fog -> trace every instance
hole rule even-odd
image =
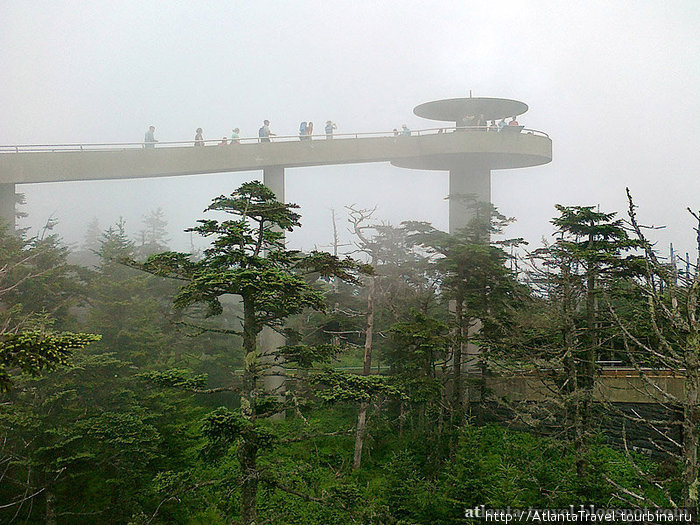
[[[270,119],[273,133],[295,135],[301,121],[313,120],[319,132],[328,118],[338,123],[337,133],[387,131],[406,123],[412,129],[434,127],[437,123],[414,116],[413,107],[426,101],[472,95],[519,99],[531,107],[518,121],[527,127],[545,131],[553,140],[553,163],[544,166],[492,172],[492,201],[502,212],[519,220],[509,231],[534,243],[550,233],[554,204],[599,205],[603,211],[625,211],[625,187],[630,186],[645,222],[668,226],[655,234],[664,251],[671,240],[682,251],[694,248],[693,223],[685,207],[700,208],[699,150],[700,116],[698,109],[700,4],[694,1],[638,2],[467,2],[463,1],[335,2],[278,2],[5,2],[0,5],[3,86],[1,92],[0,144],[138,142],[151,124],[159,141],[192,140],[196,127],[203,127],[205,139],[219,139],[238,126],[243,137],[256,135],[263,119]],[[190,236],[181,230],[192,225],[214,196],[233,191],[242,181],[262,178],[261,171],[140,180],[17,185],[26,196],[28,217],[19,224],[37,230],[50,216],[58,219],[57,231],[70,243],[80,244],[86,224],[95,216],[103,229],[123,216],[132,235],[139,231],[143,214],[160,207],[166,212],[174,248],[189,249]],[[428,220],[441,229],[447,228],[447,173],[414,171],[383,164],[287,169],[286,198],[301,206],[303,228],[290,236],[290,244],[305,249],[330,245],[332,237],[331,208],[344,228],[344,206],[377,207],[376,217],[395,224],[408,219]]]

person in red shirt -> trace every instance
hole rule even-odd
[[[510,126],[517,126],[520,124],[517,121],[515,116],[513,116],[511,120],[508,124]]]

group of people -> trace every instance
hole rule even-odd
[[[271,137],[277,135],[271,132],[270,125],[270,121],[266,119],[258,131],[259,143],[267,143],[271,142]],[[313,133],[313,122],[307,122],[305,121],[300,124],[299,133],[300,140],[311,140]],[[230,141],[226,136],[217,145],[231,145],[240,143],[240,128],[233,128]],[[333,132],[338,126],[330,120],[326,122],[325,131],[327,140],[333,138]],[[194,146],[203,146],[204,142],[202,135],[202,129],[198,127],[195,137]]]
[[[400,136],[398,135],[405,136],[409,136],[411,135],[411,131],[407,126],[406,124],[402,124],[402,128],[401,131],[395,128],[393,130],[393,135],[396,136]]]
[[[258,132],[259,142],[271,142],[271,137],[276,135],[270,131],[270,121],[265,119]],[[311,140],[313,133],[313,122],[302,122],[300,126],[299,133],[300,140]],[[225,135],[217,145],[232,145],[240,143],[240,128],[233,128],[230,139]],[[158,140],[155,139],[155,126],[149,126],[144,138],[144,148],[154,148]],[[197,128],[194,139],[194,147],[205,147],[205,142],[202,128]],[[329,119],[326,123],[324,131],[327,139],[332,139],[337,125]]]
[[[498,122],[495,120],[487,121],[483,114],[476,116],[466,116],[462,118],[459,127],[482,128],[486,128],[487,131],[500,131],[507,126],[519,126],[515,116],[511,117],[510,122],[506,123],[506,118],[501,118]]]
[[[464,116],[459,123],[463,128],[472,127],[485,128],[489,131],[500,131],[507,126],[520,126],[514,115],[507,124],[505,117],[498,121],[494,120],[486,121],[483,114],[476,116]],[[312,140],[314,126],[313,122],[302,121],[299,128],[299,137],[300,141]],[[270,131],[270,121],[265,119],[258,132],[259,142],[271,142],[271,137],[276,135]],[[233,128],[230,139],[225,135],[217,145],[231,145],[240,143],[240,128]],[[154,148],[157,141],[155,137],[155,126],[149,126],[144,138],[144,148]],[[324,128],[326,139],[332,139],[337,126],[333,121],[327,120]],[[202,128],[197,128],[194,140],[194,147],[203,147],[205,143]],[[394,128],[393,132],[394,136],[411,136],[411,130],[403,123],[401,130]]]
[[[312,140],[314,126],[313,122],[302,121],[299,128],[299,139],[302,141],[308,140]],[[334,131],[337,129],[337,125],[330,120],[328,120],[325,125],[324,132],[325,130],[326,139],[332,139]]]
[[[235,127],[232,131],[231,136],[230,143],[228,137],[224,136],[218,144],[219,145],[231,145],[240,143],[240,129]],[[194,140],[194,146],[201,147],[205,145],[205,142],[203,138],[203,132],[202,128],[197,128]]]

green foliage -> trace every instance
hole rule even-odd
[[[100,340],[100,336],[92,334],[63,332],[58,334],[48,333],[40,329],[35,329],[16,333],[11,333],[0,336],[0,391],[6,391],[10,389],[12,382],[11,372],[15,369],[19,369],[23,373],[36,376],[45,371],[67,363],[69,357],[74,350],[82,349],[91,343]]]
[[[159,502],[150,503],[149,482],[162,467],[180,468],[196,434],[197,408],[172,394],[149,393],[145,383],[137,379],[135,361],[141,366],[151,366],[169,350],[178,349],[177,334],[169,327],[161,291],[136,272],[115,262],[132,251],[122,222],[104,234],[99,247],[104,256],[94,272],[65,265],[66,250],[58,252],[45,243],[37,253],[38,245],[13,239],[1,245],[10,262],[10,246],[15,250],[13,273],[4,275],[4,283],[21,281],[1,298],[14,317],[9,323],[18,322],[17,329],[0,337],[3,363],[12,374],[21,371],[24,362],[26,373],[14,378],[14,388],[0,399],[0,460],[5,467],[0,489],[0,500],[11,505],[0,509],[0,521],[9,522],[15,516],[29,523],[46,523],[48,512],[76,524],[123,523],[146,507],[151,514]],[[58,326],[77,326],[77,321],[88,322],[88,330],[103,332],[103,338],[83,333],[85,326],[73,331],[51,332],[53,320],[44,313],[29,315],[33,310],[44,308],[49,301],[68,306],[79,304],[84,295],[90,295],[90,308],[75,309],[77,319],[68,316],[67,308],[52,308]],[[51,369],[52,373],[33,379],[34,373]],[[22,504],[23,496],[38,494]],[[73,357],[65,360],[69,349]]]
[[[224,407],[220,407],[206,416],[202,424],[202,430],[203,434],[211,443],[216,445],[223,444],[231,444],[236,442],[244,432],[248,432],[254,428],[254,424],[248,419],[244,418],[238,413],[233,413]]]
[[[605,475],[623,487],[642,492],[662,506],[670,504],[660,499],[658,491],[640,475],[622,453],[616,452],[598,443],[591,447],[589,459],[593,467],[585,478],[578,477],[575,466],[577,458],[572,446],[551,439],[541,438],[522,432],[511,432],[495,425],[481,429],[467,428],[462,436],[457,453],[446,474],[445,484],[448,488],[445,497],[450,501],[455,510],[473,507],[480,504],[495,508],[510,506],[517,507],[562,508],[585,496],[587,503],[600,506],[607,505],[615,488],[603,479]],[[647,467],[652,465],[646,460]]]
[[[128,237],[123,221],[107,230],[98,245],[103,257],[94,271],[69,269],[56,239],[47,244],[8,237],[0,245],[1,284],[19,283],[2,294],[1,320],[14,328],[0,338],[0,372],[13,374],[13,389],[0,395],[0,522],[47,523],[50,510],[60,523],[221,524],[240,521],[252,479],[258,484],[255,502],[259,524],[462,524],[464,508],[478,505],[552,507],[587,502],[609,507],[628,490],[657,505],[670,506],[664,487],[676,501],[683,490],[676,466],[661,466],[645,458],[630,459],[591,436],[582,452],[569,442],[494,426],[477,427],[445,412],[451,352],[462,341],[444,303],[461,294],[465,317],[482,321],[480,341],[490,358],[534,370],[549,361],[551,374],[562,373],[566,319],[574,321],[574,335],[581,337],[586,327],[581,298],[572,311],[552,307],[563,280],[554,280],[553,294],[528,294],[507,266],[510,259],[501,244],[484,242],[484,234],[509,222],[484,208],[473,226],[452,236],[415,222],[400,229],[378,224],[364,246],[373,268],[323,253],[304,254],[285,249],[282,235],[300,223],[296,207],[277,202],[271,192],[259,183],[246,183],[229,197],[219,196],[208,209],[228,213],[232,220],[201,220],[193,230],[213,241],[201,258],[166,251],[137,264],[132,259],[165,249],[164,230],[157,213],[137,243]],[[575,293],[581,294],[587,285],[581,278],[589,263],[605,270],[596,274],[622,319],[640,318],[643,295],[613,267],[616,250],[581,244],[583,232],[574,229],[559,253],[578,256]],[[390,364],[388,376],[346,374],[331,366],[361,363],[369,279],[376,293],[374,354]],[[281,329],[289,315],[296,315],[285,345],[266,363],[255,339],[265,325]],[[295,388],[282,397],[264,391],[262,380],[272,364],[296,366]],[[369,405],[362,468],[352,470],[354,426],[359,402]],[[596,330],[609,347],[623,343],[601,315]],[[67,306],[52,311],[61,330],[53,333],[43,311],[53,301]],[[655,328],[642,318],[634,327],[653,343]],[[598,213],[586,207],[569,212],[561,228],[577,217]],[[601,242],[617,234],[610,228],[600,232]],[[582,453],[588,466],[582,474],[576,470]],[[671,293],[665,292],[662,306],[672,306]],[[157,279],[134,268],[172,279]],[[102,332],[102,340],[83,332]],[[173,294],[180,311],[171,310]],[[284,412],[286,420],[269,419]],[[239,295],[239,304],[226,295]]]
[[[314,373],[309,379],[312,384],[323,387],[323,389],[315,392],[315,395],[325,403],[334,403],[351,401],[358,402],[368,402],[378,395],[382,395],[399,399],[406,398],[401,390],[392,385],[389,378],[380,376],[363,376],[354,374],[342,373],[329,368]]]
[[[144,229],[140,233],[140,242],[136,250],[138,256],[148,256],[155,253],[166,251],[169,240],[167,233],[167,224],[164,211],[160,208],[151,211],[144,217],[143,222]]]
[[[413,317],[410,321],[398,323],[392,326],[390,330],[395,343],[389,355],[390,361],[397,374],[404,377],[420,375],[427,376],[434,376],[436,359],[444,359],[450,345],[449,330],[446,324],[436,319],[431,318],[420,312],[413,311]]]
[[[210,458],[220,457],[226,453],[231,445],[237,444],[241,439],[246,445],[266,448],[271,446],[276,440],[274,433],[264,426],[259,425],[249,418],[243,417],[240,412],[232,412],[224,407],[219,407],[205,417],[202,423],[202,434],[208,440],[203,450],[204,456]]]
[[[190,370],[176,369],[171,369],[164,371],[151,371],[140,374],[140,377],[160,386],[172,387],[187,390],[191,390],[203,387],[206,384],[208,376],[205,374],[192,374]]]
[[[174,300],[174,305],[181,309],[199,303],[206,304],[208,317],[222,314],[220,297],[229,294],[238,295],[253,301],[256,318],[255,332],[259,332],[263,325],[276,325],[284,318],[305,308],[324,309],[322,297],[293,269],[305,260],[302,254],[284,249],[282,230],[291,230],[298,225],[299,215],[292,211],[298,206],[278,202],[272,192],[258,181],[243,185],[229,197],[219,196],[206,210],[222,211],[237,216],[234,220],[219,221],[208,219],[199,221],[199,226],[189,229],[205,237],[213,237],[212,246],[205,251],[203,260],[193,262],[187,254],[168,252],[152,256],[142,265],[133,264],[148,272],[175,278],[185,281]],[[337,271],[347,274],[347,263],[336,261]],[[323,257],[324,273],[332,272],[330,261]]]
[[[321,277],[326,279],[337,278],[347,283],[354,284],[360,284],[356,274],[359,272],[365,275],[374,275],[374,269],[371,265],[365,264],[361,264],[349,257],[341,259],[329,253],[325,252],[312,251],[297,263],[297,267],[309,270],[320,275]]]
[[[619,276],[628,272],[632,268],[642,269],[643,265],[643,257],[631,254],[621,257],[626,252],[642,247],[643,243],[629,236],[622,220],[614,218],[618,214],[595,211],[595,206],[570,206],[554,205],[560,215],[551,221],[557,228],[557,241],[553,252],[559,257],[563,257],[584,263],[589,270],[595,268],[600,275],[613,273]]]
[[[340,353],[341,349],[337,345],[323,344],[313,346],[302,344],[286,345],[279,348],[277,354],[281,358],[286,362],[297,364],[300,368],[311,368],[313,364],[320,363],[327,363]]]

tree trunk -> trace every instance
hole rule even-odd
[[[48,488],[45,495],[45,501],[46,505],[45,512],[45,521],[46,525],[56,525],[57,523],[55,513],[55,497],[53,492]]]
[[[366,320],[364,354],[363,367],[362,375],[366,376],[370,375],[371,371],[372,347],[374,322],[375,282],[375,277],[370,277],[368,285],[367,314]],[[362,451],[364,443],[366,428],[366,416],[369,403],[361,402],[359,409],[356,430],[354,453],[353,468],[355,470],[359,469],[361,465]]]
[[[699,469],[698,464],[699,427],[700,421],[700,408],[698,404],[700,392],[700,372],[698,368],[700,364],[700,357],[696,348],[688,349],[691,354],[687,360],[686,379],[685,383],[686,391],[684,406],[683,437],[683,451],[682,449],[684,467],[683,471],[684,485],[684,507],[688,508],[697,509],[698,505],[698,493],[700,482],[698,478]]]
[[[353,469],[355,470],[359,469],[361,465],[362,453],[364,442],[366,426],[366,416],[368,403],[362,402],[360,405],[357,422],[356,431],[354,452],[353,465]]]
[[[463,390],[462,369],[462,360],[465,332],[464,328],[463,301],[461,296],[458,296],[455,306],[456,330],[456,338],[453,355],[453,403],[455,414],[462,415]]]
[[[585,446],[585,404],[581,395],[581,390],[586,386],[581,384],[586,380],[582,380],[582,365],[577,355],[574,316],[574,301],[569,264],[563,264],[561,270],[564,289],[562,307],[564,316],[563,336],[565,348],[564,361],[565,372],[564,405],[566,409],[569,427],[573,435],[574,448],[576,456],[576,465],[577,477],[582,478],[585,474],[584,456]]]
[[[592,411],[598,343],[596,322],[597,320],[595,291],[597,269],[594,263],[589,260],[587,270],[586,301],[586,317],[588,337],[586,339],[588,346],[583,356],[583,367],[582,365],[583,376],[581,382],[583,386],[582,413],[584,427],[589,428],[593,421]],[[593,250],[594,246],[594,234],[590,233],[588,241],[589,249]],[[594,227],[593,222],[590,227]]]
[[[255,394],[258,372],[257,368],[258,364],[256,339],[258,330],[255,314],[254,298],[243,295],[243,302],[244,317],[243,326],[243,339],[245,355],[245,365],[241,397],[241,414],[243,418],[251,420],[255,417]],[[243,477],[241,492],[241,516],[243,525],[254,525],[257,519],[257,492],[258,484],[257,459],[258,447],[253,435],[244,433],[238,455]]]
[[[257,520],[257,501],[258,475],[256,462],[257,458],[257,445],[249,438],[244,437],[243,442],[240,447],[238,455],[243,477],[241,492],[241,520],[244,525],[254,525]]]
[[[373,340],[374,317],[375,289],[376,291],[375,281],[375,277],[370,277],[368,289],[367,311],[364,349],[363,372],[364,377],[371,373],[372,346]]]

